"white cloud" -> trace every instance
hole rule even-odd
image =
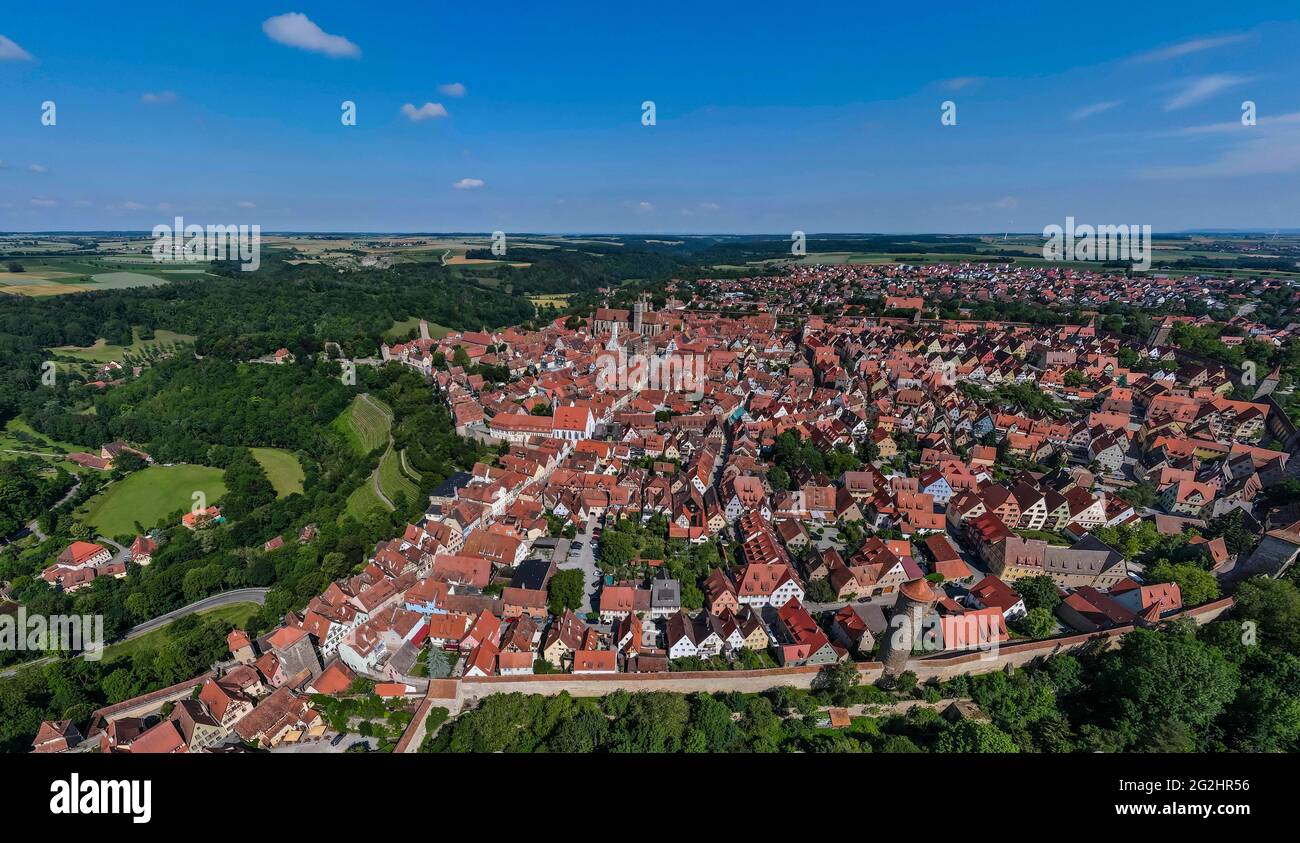
[[[1201,102],[1222,91],[1251,81],[1251,77],[1246,77],[1228,74],[1215,74],[1190,79],[1179,92],[1166,102],[1163,110],[1170,111],[1181,109]]]
[[[39,174],[48,172],[48,168],[40,164],[34,163],[28,165],[28,171]]]
[[[448,112],[441,104],[426,102],[423,106],[416,108],[413,104],[409,103],[403,105],[401,111],[409,120],[416,122],[434,118],[444,118],[448,116]]]
[[[1196,164],[1149,168],[1141,172],[1142,177],[1154,179],[1183,179],[1270,175],[1300,172],[1300,113],[1280,116],[1266,125],[1262,119],[1256,127],[1236,126],[1242,133],[1243,140],[1220,151],[1215,158]],[[1205,130],[1188,134],[1212,134],[1229,124],[1214,125],[1194,128]]]
[[[707,211],[715,211],[720,209],[721,207],[718,203],[710,202],[704,202],[699,205],[700,209]]]
[[[1137,55],[1131,58],[1131,62],[1154,62],[1163,61],[1240,42],[1250,37],[1244,33],[1226,36],[1192,39]]]
[[[946,89],[952,91],[958,91],[978,85],[985,81],[985,77],[971,76],[964,76],[947,79],[941,81],[941,85]]]
[[[3,35],[0,35],[0,61],[32,61],[35,59],[31,55],[12,40]]]
[[[320,53],[334,58],[359,57],[361,53],[359,47],[343,36],[328,34],[302,13],[292,12],[269,18],[263,22],[262,29],[267,36],[278,43],[312,52]]]
[[[57,207],[58,203],[57,200],[41,197],[32,197],[29,201],[32,206],[43,208],[50,208]]]
[[[473,178],[463,178],[452,184],[452,189],[463,190],[471,190],[483,187],[485,184],[484,180]]]
[[[138,211],[145,210],[146,206],[140,203],[132,201],[126,201],[120,204],[122,208],[129,211]]]
[[[1239,132],[1252,132],[1273,127],[1300,124],[1300,111],[1271,116],[1265,116],[1257,118],[1257,125],[1253,127],[1243,125],[1240,119],[1210,124],[1205,124],[1185,127],[1167,132],[1158,133],[1158,136],[1191,136],[1215,134],[1229,134]]]
[[[251,201],[244,200],[237,203],[238,207],[244,209],[252,209],[257,207],[255,203]]]
[[[1123,103],[1119,100],[1099,102],[1086,106],[1080,108],[1071,113],[1069,117],[1070,121],[1080,121],[1112,109]]]
[[[170,104],[175,102],[178,98],[176,93],[169,90],[155,92],[146,92],[140,97],[140,102],[144,104]]]
[[[444,95],[457,98],[465,96],[466,92],[465,84],[458,82],[444,84],[439,86],[438,90]]]
[[[637,209],[642,212],[653,212],[654,208],[653,204],[647,201],[642,201],[637,204]]]

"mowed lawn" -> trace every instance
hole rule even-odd
[[[221,469],[195,465],[181,464],[172,466],[152,466],[133,473],[121,481],[114,483],[88,501],[78,511],[84,521],[94,527],[98,534],[110,537],[135,533],[137,520],[146,529],[154,527],[160,519],[178,510],[189,511],[193,504],[193,495],[197,490],[205,493],[207,506],[217,503],[226,490]]]
[[[365,455],[387,444],[391,420],[391,411],[376,398],[357,396],[349,406],[333,423],[334,427],[344,435],[358,454]]]
[[[298,458],[292,453],[281,449],[271,448],[250,448],[252,454],[266,472],[270,481],[275,489],[278,497],[285,497],[291,494],[303,492],[304,472]]]

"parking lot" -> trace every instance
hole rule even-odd
[[[584,582],[583,601],[579,611],[579,615],[585,615],[593,610],[594,596],[598,591],[601,583],[601,575],[596,563],[592,542],[591,529],[597,520],[592,516],[578,533],[565,560],[558,565],[560,570],[578,569],[584,571]]]

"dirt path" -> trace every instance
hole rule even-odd
[[[405,449],[399,452],[399,456],[401,460],[401,465],[403,469],[410,478],[417,481],[422,479],[422,475],[411,468],[407,462]]]

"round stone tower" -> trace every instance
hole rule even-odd
[[[913,579],[899,587],[899,594],[881,644],[879,657],[884,666],[884,672],[888,675],[897,676],[905,670],[915,644],[921,637],[925,620],[937,598],[929,583],[923,579]]]

